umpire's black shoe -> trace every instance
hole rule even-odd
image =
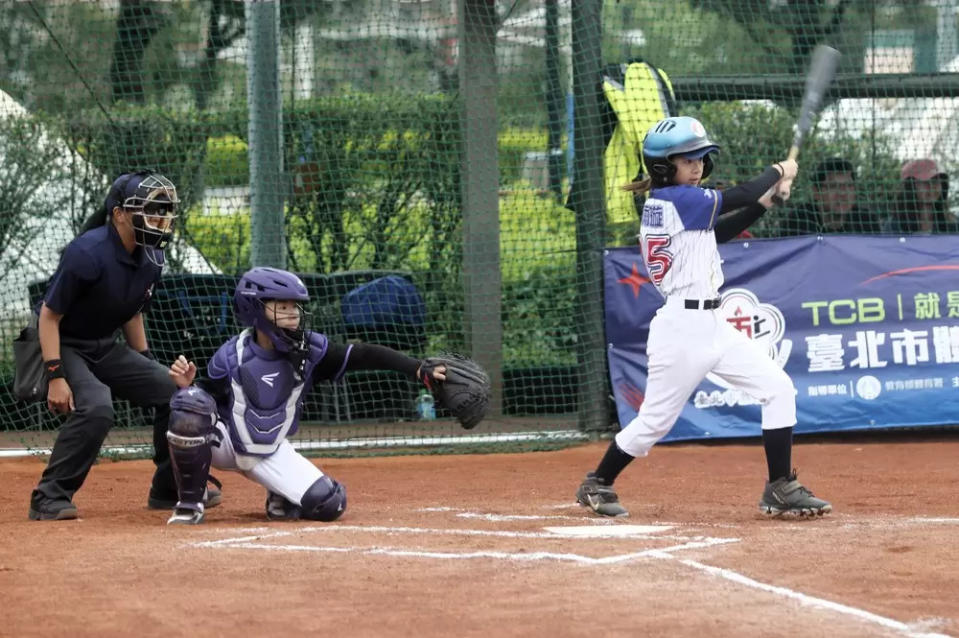
[[[30,520],[69,520],[78,518],[78,509],[68,500],[48,500],[40,502],[31,501],[28,516]]]
[[[148,508],[156,510],[170,510],[175,509],[179,499],[178,494],[161,494],[151,487],[148,499]],[[207,478],[210,484],[205,491],[203,503],[205,509],[215,507],[222,502],[222,494],[221,490],[222,484],[212,475]]]

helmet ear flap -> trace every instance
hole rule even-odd
[[[706,178],[712,173],[713,169],[713,161],[711,157],[712,153],[707,153],[703,158],[703,168],[702,179]]]
[[[675,165],[667,159],[644,156],[644,162],[649,174],[653,185],[660,187],[665,186],[670,184],[675,174]]]

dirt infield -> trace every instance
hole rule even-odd
[[[627,469],[616,486],[632,517],[616,521],[598,520],[574,505],[572,495],[583,473],[595,464],[607,444],[598,442],[556,452],[463,456],[414,456],[315,460],[349,489],[349,511],[335,524],[266,522],[261,488],[237,475],[223,474],[224,501],[200,527],[166,527],[164,513],[145,509],[151,465],[147,460],[98,463],[75,500],[82,517],[74,522],[27,521],[28,496],[43,468],[43,457],[0,461],[0,609],[0,636],[483,636],[838,636],[842,637],[959,635],[959,436],[933,438],[799,442],[794,455],[803,482],[835,505],[835,514],[817,522],[764,520],[756,510],[766,466],[759,445],[662,445]]]

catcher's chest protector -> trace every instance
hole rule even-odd
[[[263,351],[253,343],[253,329],[249,329],[222,347],[215,355],[229,372],[231,399],[229,405],[220,409],[220,416],[229,426],[230,435],[238,452],[251,455],[271,455],[286,437],[296,432],[302,408],[302,398],[307,388],[304,383],[316,365],[325,355],[327,344],[325,336],[319,333],[310,333],[310,347],[302,379],[296,372],[293,365],[286,356],[277,356],[276,351]]]

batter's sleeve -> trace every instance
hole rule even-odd
[[[676,186],[668,190],[669,199],[674,205],[684,230],[710,230],[714,227],[723,198],[723,193],[713,189],[706,189],[694,186]]]

